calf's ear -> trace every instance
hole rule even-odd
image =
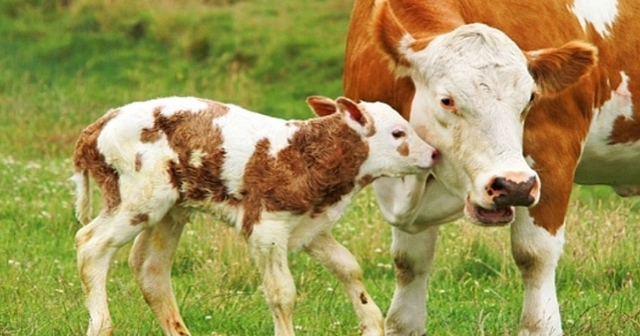
[[[595,66],[597,62],[597,49],[592,45],[584,42],[576,41],[571,41],[558,48],[549,48],[526,52],[525,54],[528,60],[528,68],[538,87],[542,95],[552,95],[561,92],[576,83],[583,77],[589,74]]]
[[[355,102],[348,98],[344,97],[339,97],[336,101],[341,111],[346,112],[350,118],[358,123],[362,126],[367,126],[367,119],[364,115],[363,111],[360,108]]]
[[[310,96],[305,100],[309,106],[316,115],[321,117],[329,115],[334,113],[338,110],[338,106],[336,102],[332,99],[326,97],[320,96]]]

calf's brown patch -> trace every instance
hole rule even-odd
[[[138,172],[141,170],[142,164],[142,153],[138,152],[135,157],[134,168],[135,171]]]
[[[206,101],[210,106],[206,109],[201,111],[179,111],[167,116],[162,114],[160,109],[154,112],[155,125],[146,132],[149,139],[151,134],[165,134],[170,147],[177,153],[178,160],[168,162],[167,168],[171,183],[180,191],[181,201],[185,199],[199,201],[209,199],[214,202],[221,202],[230,199],[223,181],[220,176],[226,153],[222,146],[224,140],[220,129],[215,126],[213,121],[227,113],[229,109],[226,105],[211,101]],[[196,166],[191,164],[192,152],[197,149],[204,154]]]
[[[300,215],[306,213],[317,214],[323,211],[326,207],[336,203],[345,195],[353,190],[360,167],[368,156],[369,148],[360,135],[346,124],[340,115],[337,114],[320,118],[312,119],[298,125],[299,129],[291,138],[288,146],[278,152],[275,157],[269,154],[270,144],[267,139],[260,140],[253,155],[247,163],[244,177],[243,204],[245,211],[242,230],[245,236],[249,236],[262,211],[286,211]]]
[[[410,151],[409,150],[409,146],[407,142],[403,142],[397,149],[398,153],[402,156],[408,156]]]
[[[149,219],[149,214],[145,213],[141,213],[139,214],[138,214],[132,218],[131,218],[130,223],[133,227],[134,226],[147,222]]]
[[[364,304],[368,304],[368,299],[365,293],[363,292],[361,292],[360,295],[360,301],[364,306]]]
[[[118,185],[119,176],[116,170],[112,166],[107,163],[103,154],[98,151],[97,144],[98,138],[107,123],[119,114],[119,110],[115,109],[110,111],[83,130],[76,143],[76,147],[73,158],[75,170],[79,172],[89,171],[102,193],[104,208],[107,213],[111,212],[115,208],[121,203],[121,197]]]
[[[141,130],[140,141],[143,143],[152,143],[158,141],[161,137],[161,133],[156,122],[152,128],[144,128]],[[161,114],[163,108],[160,107],[156,107],[153,112],[153,115],[156,121]]]

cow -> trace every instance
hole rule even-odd
[[[429,174],[376,180],[373,185],[383,216],[391,224],[393,237],[391,251],[396,271],[396,287],[385,321],[386,335],[424,335],[426,315],[426,287],[440,225],[465,216],[473,222],[485,226],[510,225],[512,254],[524,282],[524,296],[519,335],[561,335],[563,331],[555,284],[555,272],[564,244],[564,222],[573,183],[610,185],[621,196],[640,195],[640,170],[631,168],[640,165],[640,108],[640,68],[635,60],[640,38],[635,32],[639,30],[640,8],[633,0],[546,0],[534,1],[498,0],[490,2],[475,0],[355,0],[346,42],[344,94],[350,98],[386,102],[399,111],[424,139],[440,151],[442,157]]]
[[[173,256],[190,214],[197,211],[213,214],[237,229],[245,237],[256,266],[263,279],[262,287],[271,310],[276,335],[293,335],[292,311],[295,298],[295,285],[287,263],[288,252],[302,250],[317,260],[342,282],[357,314],[364,335],[382,335],[384,316],[364,287],[361,269],[353,255],[331,235],[331,229],[357,192],[379,177],[423,173],[437,160],[438,152],[418,136],[405,119],[384,103],[355,102],[343,97],[334,100],[313,95],[306,100],[319,117],[303,121],[288,121],[248,111],[238,106],[192,97],[172,97],[132,103],[110,111],[82,131],[74,153],[74,179],[77,189],[76,216],[83,225],[75,236],[78,267],[90,317],[87,335],[111,335],[113,329],[107,302],[106,279],[111,259],[121,246],[135,239],[129,262],[145,300],[155,315],[166,335],[190,335],[177,307],[170,276]],[[89,177],[96,181],[103,199],[102,211],[91,220]]]

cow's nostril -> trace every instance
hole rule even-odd
[[[533,189],[536,185],[536,178],[532,177],[526,180],[514,180],[502,177],[496,177],[486,189],[487,195],[491,197],[495,205],[499,207],[510,206],[530,206],[535,200]]]
[[[489,192],[493,193],[493,191],[508,191],[508,181],[505,179],[501,177],[497,178],[495,178],[488,191]]]

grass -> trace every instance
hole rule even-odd
[[[0,327],[0,335],[75,335],[84,333],[88,319],[76,270],[73,237],[79,227],[73,217],[70,155],[80,130],[108,109],[135,100],[171,95],[196,95],[240,104],[252,109],[287,118],[308,118],[311,114],[302,101],[309,94],[339,96],[341,89],[342,55],[351,2],[338,0],[282,1],[184,1],[6,0],[0,2],[0,115]],[[618,199],[607,188],[575,187],[567,220],[565,252],[558,268],[557,283],[565,331],[569,335],[637,335],[640,318],[640,224],[638,199]],[[508,228],[482,229],[462,220],[442,227],[429,293],[428,331],[434,335],[511,335],[517,332],[522,296],[522,283],[510,255]],[[265,335],[272,332],[270,315],[259,288],[259,278],[249,260],[245,242],[230,229],[202,215],[187,227],[176,256],[173,274],[174,284],[183,314],[194,335]],[[300,335],[357,335],[357,322],[338,282],[306,255],[296,254],[289,258],[298,289],[295,324]],[[390,235],[369,189],[360,195],[335,230],[336,236],[357,256],[364,270],[367,286],[381,309],[387,310],[395,282],[389,253]],[[138,291],[126,263],[126,247],[116,256],[108,286],[116,332],[122,335],[161,335],[160,329]]]

